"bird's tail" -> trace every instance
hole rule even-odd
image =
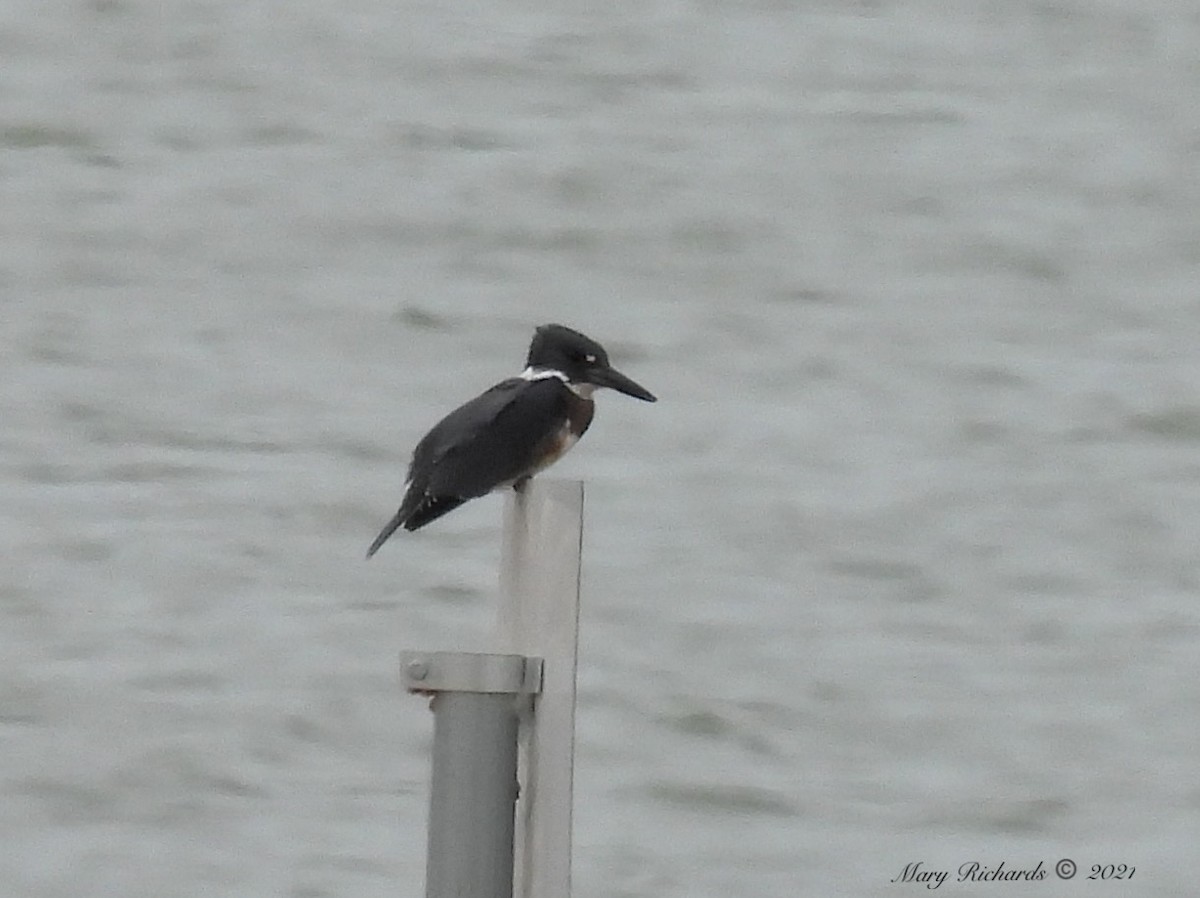
[[[366,558],[370,559],[395,531],[403,524],[410,513],[410,509],[402,506],[396,514],[381,531],[372,543],[366,554]]]
[[[397,512],[374,540],[367,552],[368,559],[402,526],[409,531],[414,531],[458,507],[468,500],[467,498],[456,496],[438,496],[409,491]]]

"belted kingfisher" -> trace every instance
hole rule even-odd
[[[470,500],[510,485],[519,490],[530,478],[560,458],[587,430],[594,416],[593,391],[604,386],[652,403],[657,397],[610,365],[606,351],[595,341],[562,325],[549,324],[536,328],[523,373],[500,382],[447,415],[424,436],[416,446],[408,471],[405,494],[399,509],[366,551],[369,559],[398,528],[415,531]]]

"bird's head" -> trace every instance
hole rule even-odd
[[[548,324],[537,328],[528,353],[527,369],[533,371],[554,371],[562,374],[570,386],[585,395],[595,388],[607,387],[645,401],[654,402],[657,398],[647,390],[611,366],[606,352],[601,345],[583,334],[561,325]]]

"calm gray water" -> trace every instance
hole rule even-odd
[[[654,407],[605,394],[592,432],[554,473],[588,482],[574,896],[578,898],[776,898],[924,894],[923,884],[892,883],[906,864],[1046,866],[1047,882],[945,884],[939,894],[1185,896],[1200,890],[1200,619],[1196,546],[1200,525],[1200,11],[1186,0],[781,2],[445,3],[368,0],[6,0],[0,12],[0,891],[4,898],[421,896],[431,715],[397,688],[398,649],[476,647],[492,621],[502,502],[486,498],[363,561],[363,550],[396,506],[411,445],[446,410],[520,367],[534,325],[559,320],[605,341],[618,365],[661,396]],[[1126,883],[1086,881],[1091,864],[1135,865]],[[1051,870],[1065,856],[1081,869],[1068,885]]]

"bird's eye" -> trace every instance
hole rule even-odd
[[[585,362],[589,364],[593,364],[597,361],[597,357],[593,354],[588,354],[584,356]]]

